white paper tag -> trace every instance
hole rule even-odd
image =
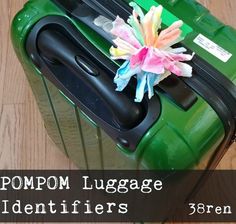
[[[201,34],[200,34],[194,39],[194,43],[196,43],[196,44],[204,49],[222,61],[226,63],[232,56],[232,54],[215,43],[203,35]]]

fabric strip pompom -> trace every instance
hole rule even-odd
[[[172,48],[173,45],[183,40],[181,36],[181,28],[184,22],[180,21],[175,22],[169,27],[160,31],[162,22],[161,18],[163,7],[161,6],[155,7],[154,5],[145,15],[141,8],[135,3],[131,1],[130,6],[133,7],[133,12],[126,23],[125,21],[118,16],[115,21],[112,22],[113,26],[110,32],[115,38],[113,42],[115,46],[112,46],[110,50],[111,57],[114,61],[120,59],[125,61],[121,67],[118,70],[114,80],[117,87],[116,91],[121,91],[126,87],[133,76],[137,78],[136,96],[135,101],[140,103],[143,99],[145,93],[148,92],[149,99],[154,95],[154,91],[153,87],[173,73],[177,76],[192,77],[192,67],[184,62],[192,60],[193,55],[185,54],[186,49],[182,47],[178,48]]]

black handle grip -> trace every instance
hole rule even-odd
[[[44,30],[39,34],[38,39],[38,48],[42,56],[52,62],[59,62],[64,65],[68,68],[76,75],[86,83],[106,104],[110,109],[113,115],[114,119],[121,127],[126,128],[131,128],[137,125],[143,118],[145,114],[142,110],[141,105],[134,102],[124,94],[115,91],[115,87],[112,80],[112,77],[109,77],[103,69],[99,68],[96,64],[92,62],[89,56],[85,54],[82,50],[63,34],[57,31],[51,30]]]

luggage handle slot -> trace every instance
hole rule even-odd
[[[198,98],[197,97],[191,89],[179,78],[174,75],[172,75],[160,82],[157,88],[161,89],[167,97],[174,101],[179,107],[186,111],[192,107],[196,102]]]

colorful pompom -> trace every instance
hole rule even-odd
[[[176,21],[169,27],[159,32],[162,22],[161,17],[163,8],[160,6],[156,7],[154,6],[150,8],[146,15],[145,15],[140,7],[136,3],[132,2],[130,4],[133,8],[133,13],[128,20],[127,23],[118,16],[113,23],[113,27],[110,32],[110,33],[117,38],[113,41],[115,45],[110,48],[110,53],[113,60],[120,59],[125,60],[124,64],[118,69],[116,76],[114,80],[117,86],[117,91],[122,91],[128,84],[132,76],[136,76],[137,80],[136,96],[135,101],[140,103],[147,91],[149,99],[154,95],[154,91],[153,87],[158,84],[158,83],[172,74],[179,76],[190,77],[192,76],[192,67],[184,62],[192,60],[193,55],[185,54],[186,49],[182,47],[178,48],[171,48],[171,46],[179,42],[183,39],[181,36],[181,27],[184,23],[181,21]]]

